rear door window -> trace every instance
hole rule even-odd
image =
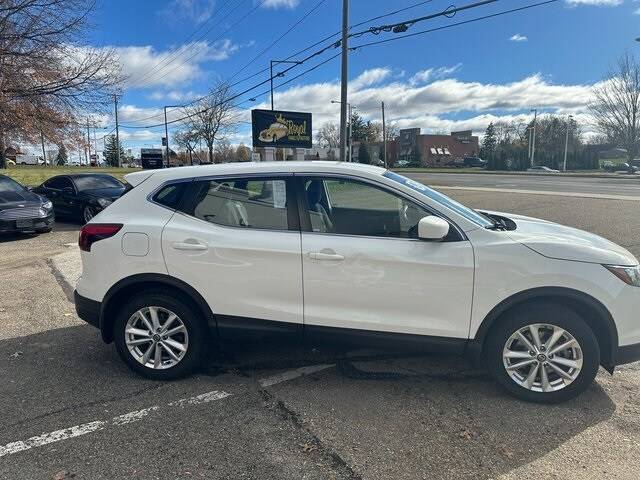
[[[281,230],[292,230],[298,228],[296,223],[297,213],[293,211],[295,202],[289,201],[292,197],[290,183],[287,178],[252,178],[236,178],[195,181],[190,185],[190,198],[181,210],[186,214],[207,222],[230,227]]]
[[[162,188],[152,197],[153,201],[157,203],[173,210],[177,209],[180,205],[187,185],[189,185],[189,182],[181,182],[168,185]],[[133,188],[128,184],[129,188],[124,191],[127,192]]]

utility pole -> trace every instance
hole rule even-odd
[[[564,162],[563,167],[563,171],[566,172],[567,170],[567,159],[568,149],[569,131],[571,127],[571,121],[573,117],[569,114],[567,121],[565,140]]]
[[[387,167],[387,134],[386,130],[385,113],[385,109],[384,102],[381,102],[382,116],[383,139],[383,160],[385,168]]]
[[[166,164],[168,168],[169,166],[169,162],[170,158],[169,147],[168,128],[167,121],[167,106],[164,106],[164,112],[165,134],[166,156]]]
[[[117,167],[121,167],[120,149],[119,136],[118,110],[118,101],[117,94],[114,94],[115,112],[115,125],[116,129],[117,163]]]
[[[87,139],[88,157],[87,154],[87,150],[85,150],[85,157],[87,166],[90,165],[91,148],[90,131],[89,120],[87,117]]]
[[[340,134],[340,161],[344,161],[346,152],[347,142],[347,104],[348,98],[347,93],[348,71],[348,38],[349,6],[349,0],[343,0],[342,25],[341,56],[341,99]]]
[[[535,162],[535,151],[536,133],[537,111],[537,109],[533,109],[534,114],[534,118],[532,128],[532,142],[531,147],[530,166],[533,167]]]

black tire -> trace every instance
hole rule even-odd
[[[114,342],[119,355],[126,364],[135,372],[145,377],[156,380],[172,380],[187,376],[203,364],[208,350],[212,344],[211,337],[208,327],[200,312],[189,303],[177,298],[173,292],[166,290],[156,290],[143,292],[128,301],[117,313],[114,325]],[[128,321],[134,313],[143,308],[151,306],[158,306],[174,312],[182,321],[187,330],[189,340],[187,351],[178,364],[166,369],[156,370],[142,364],[132,356],[125,342],[125,328]]]
[[[509,393],[518,398],[526,401],[545,404],[551,404],[563,402],[573,398],[585,391],[592,383],[598,371],[600,362],[600,348],[594,333],[585,321],[574,311],[560,304],[549,302],[529,304],[513,310],[504,315],[490,331],[485,342],[484,355],[486,366],[492,375]],[[583,355],[581,371],[573,382],[557,391],[547,392],[529,390],[512,379],[507,371],[503,361],[503,350],[508,340],[518,329],[537,323],[545,323],[560,327],[573,336],[580,346]]]

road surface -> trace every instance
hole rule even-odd
[[[621,178],[596,178],[554,175],[545,176],[537,175],[517,175],[453,173],[434,173],[403,173],[408,177],[431,186],[439,186],[507,190],[518,190],[544,192],[555,192],[579,194],[585,194],[589,196],[609,195],[640,198],[640,176],[632,176]]]

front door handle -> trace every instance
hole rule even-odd
[[[309,257],[314,260],[335,261],[343,261],[345,256],[334,253],[321,252],[310,252]]]
[[[207,245],[202,244],[196,241],[187,241],[183,242],[176,242],[172,243],[172,248],[183,251],[204,251],[208,249]]]

